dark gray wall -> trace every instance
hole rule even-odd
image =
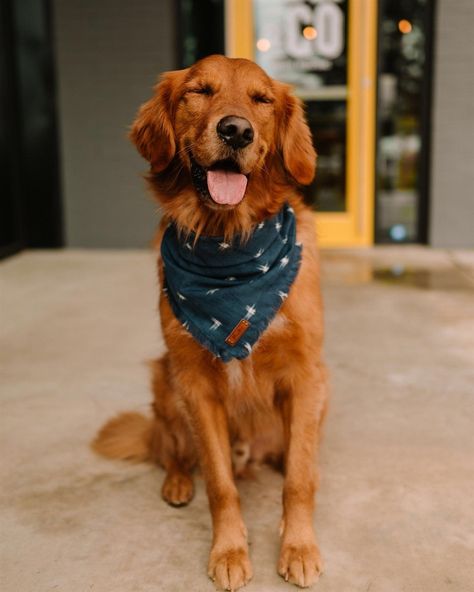
[[[66,245],[77,247],[143,247],[151,239],[156,221],[156,206],[145,191],[141,175],[146,169],[146,165],[126,138],[127,130],[139,105],[151,95],[151,88],[158,74],[176,67],[174,3],[170,0],[53,0],[59,99],[58,103],[62,162],[62,178],[65,214]]]
[[[474,16],[474,0],[438,0],[437,18],[435,25],[435,74],[433,114],[433,145],[432,162],[430,240],[432,245],[442,247],[474,247],[474,45],[473,38]]]

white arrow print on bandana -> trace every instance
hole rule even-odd
[[[276,222],[275,224],[275,228],[277,231],[281,231],[280,230],[282,226],[280,222]]]
[[[283,301],[288,297],[288,293],[287,293],[283,291],[279,291],[278,294],[282,301]]]
[[[189,329],[189,325],[188,321],[184,321],[186,322],[182,323],[183,328],[187,330]]]
[[[282,240],[283,244],[287,244],[288,240],[288,237],[286,236],[282,238]]]
[[[235,281],[236,279],[236,277],[232,276],[230,276],[225,279],[228,281]]]
[[[263,274],[267,273],[270,268],[268,264],[266,263],[262,265],[258,265],[257,268],[258,270],[262,271]]]
[[[252,346],[247,342],[246,342],[243,344],[245,348],[246,348],[249,353],[253,352],[252,351]]]
[[[255,304],[250,306],[248,305],[245,306],[247,313],[244,317],[248,320],[257,313],[256,312]]]
[[[206,295],[211,295],[218,291],[220,289],[218,288],[213,288],[215,289],[211,289],[207,290]]]
[[[289,258],[287,255],[280,260],[280,267],[282,268],[286,267],[286,266],[289,262]]]
[[[213,323],[210,328],[210,330],[214,331],[218,329],[222,324],[219,320],[213,317],[211,317],[211,319],[213,322]]]
[[[192,247],[190,243],[188,242],[186,242],[185,245],[186,248],[191,251],[192,249]]]
[[[225,250],[231,247],[231,245],[229,243],[225,242],[221,242],[220,244],[219,242],[219,247],[223,250]]]
[[[254,259],[256,259],[260,257],[263,253],[264,251],[263,249],[259,249],[255,255],[254,254]]]
[[[293,214],[294,213],[294,209],[290,206],[288,206],[287,210],[288,212]]]
[[[264,227],[264,223],[263,221],[261,222],[257,225],[257,229],[262,229]]]
[[[185,301],[186,299],[185,295],[184,297],[180,292],[177,292],[177,295],[180,300]]]

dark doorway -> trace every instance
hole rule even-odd
[[[55,99],[55,84],[50,4],[47,0],[2,0],[0,24],[0,186],[2,191],[0,206],[0,256],[6,256],[27,247],[34,248],[48,248],[62,246],[63,242],[59,173],[59,165]]]
[[[208,55],[215,54],[225,54],[224,0],[181,0],[177,3],[178,9],[178,16],[177,21],[179,29],[178,40],[178,51],[180,66],[184,68],[189,66],[198,60]]]

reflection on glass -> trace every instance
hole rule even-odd
[[[425,71],[426,21],[427,0],[413,0],[409,2],[397,0],[385,0],[382,5],[380,40],[380,66],[378,104],[378,128],[379,132],[377,172],[377,212],[376,237],[379,242],[405,242],[416,241],[418,237],[418,216],[420,196],[420,160],[422,148],[422,106]]]
[[[293,85],[297,94],[306,101],[308,121],[312,131],[318,155],[317,181],[305,191],[306,200],[320,211],[344,211],[345,205],[347,66],[347,24],[348,0],[303,1],[273,0],[253,0],[255,31],[255,59],[272,77]]]

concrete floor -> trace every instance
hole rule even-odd
[[[196,498],[188,508],[172,509],[158,497],[164,472],[151,466],[114,463],[95,457],[87,445],[104,420],[121,409],[148,410],[148,373],[143,361],[163,351],[155,310],[156,285],[153,255],[143,252],[64,252],[25,252],[0,264],[2,345],[1,392],[1,588],[3,592],[83,591],[114,592],[206,592],[214,590],[204,571],[210,542],[210,522],[202,480],[198,481]],[[474,253],[432,251],[421,248],[325,252],[323,269],[327,330],[327,357],[332,373],[333,399],[322,450],[322,479],[315,522],[325,563],[325,573],[315,588],[321,592],[465,592],[474,590]],[[292,590],[276,574],[281,477],[263,468],[256,480],[240,484],[255,576],[247,591]]]

